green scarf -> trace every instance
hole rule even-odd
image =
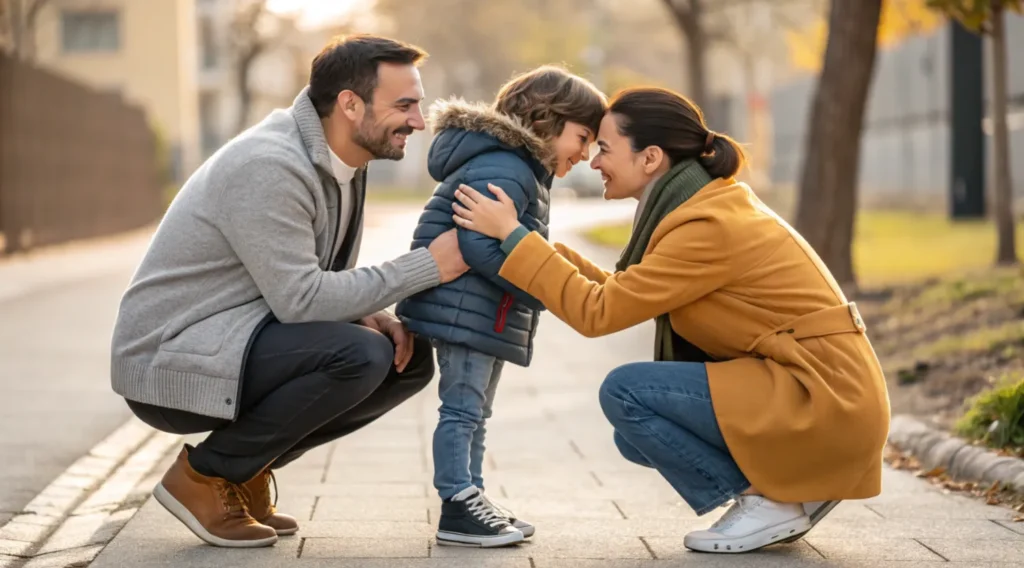
[[[619,272],[641,262],[655,229],[665,217],[694,195],[703,187],[712,181],[711,177],[696,160],[688,160],[678,164],[662,176],[652,189],[644,208],[616,267]],[[707,356],[673,332],[668,314],[661,314],[656,319],[656,335],[654,349],[654,361],[708,360]]]

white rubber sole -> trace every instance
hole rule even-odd
[[[772,526],[746,536],[738,538],[695,538],[688,535],[684,538],[684,546],[692,550],[700,552],[733,554],[750,552],[772,544],[779,543],[796,535],[807,532],[811,526],[809,519],[806,515],[801,517]]]
[[[297,534],[299,528],[290,529],[278,530],[275,529],[278,536],[291,536]]]
[[[229,540],[218,537],[208,532],[188,510],[163,487],[162,483],[158,483],[153,490],[154,498],[198,537],[209,544],[215,546],[229,548],[255,548],[271,546],[275,544],[278,539],[277,535],[265,539],[255,540]]]
[[[436,538],[438,545],[483,548],[494,548],[507,546],[518,543],[523,541],[525,537],[521,530],[503,535],[491,537],[482,537],[475,535],[469,535],[458,533],[442,531],[437,531]]]
[[[536,528],[532,525],[528,527],[517,527],[522,533],[525,538],[531,538],[535,533]]]

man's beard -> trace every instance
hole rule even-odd
[[[407,125],[391,131],[386,128],[382,128],[375,133],[375,116],[369,112],[364,118],[354,136],[354,141],[373,155],[374,159],[402,160],[406,154],[404,148],[394,146],[391,142],[392,135],[399,134],[409,135],[413,133],[413,129]]]

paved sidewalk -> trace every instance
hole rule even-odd
[[[298,536],[282,538],[273,549],[225,550],[206,546],[151,499],[92,564],[93,568],[206,566],[259,568],[295,565],[308,567],[415,568],[458,566],[510,568],[721,566],[869,566],[873,568],[933,566],[1020,566],[1024,555],[1024,523],[1011,523],[1012,512],[942,493],[905,472],[886,471],[884,495],[867,501],[843,503],[803,541],[737,557],[688,553],[681,544],[686,531],[708,526],[722,510],[699,520],[656,473],[628,463],[619,456],[597,402],[597,389],[605,373],[619,364],[648,359],[653,328],[644,326],[601,339],[586,340],[546,313],[541,327],[535,364],[529,369],[507,366],[488,431],[485,476],[489,490],[513,511],[537,525],[537,535],[529,542],[514,548],[492,550],[438,547],[432,537],[440,506],[432,487],[430,442],[437,415],[436,381],[420,395],[376,423],[351,436],[313,452],[278,474],[279,507],[303,522]],[[615,260],[605,252],[598,260],[610,266]]]

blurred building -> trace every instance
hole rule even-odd
[[[262,120],[271,110],[290,106],[299,90],[307,84],[310,62],[330,36],[330,30],[310,30],[297,28],[294,18],[268,13],[259,19],[258,26],[240,29],[239,23],[247,3],[241,0],[196,0],[197,37],[198,102],[202,157],[209,157],[223,144],[243,130]],[[243,78],[244,46],[259,43],[260,47]],[[251,102],[248,110],[243,110],[242,89],[247,89]]]
[[[96,88],[118,92],[127,100],[141,105],[168,146],[172,174],[178,182],[188,176],[200,161],[198,106],[196,96],[196,67],[195,0],[56,0],[46,4],[40,13],[35,33],[35,60],[37,64]]]

